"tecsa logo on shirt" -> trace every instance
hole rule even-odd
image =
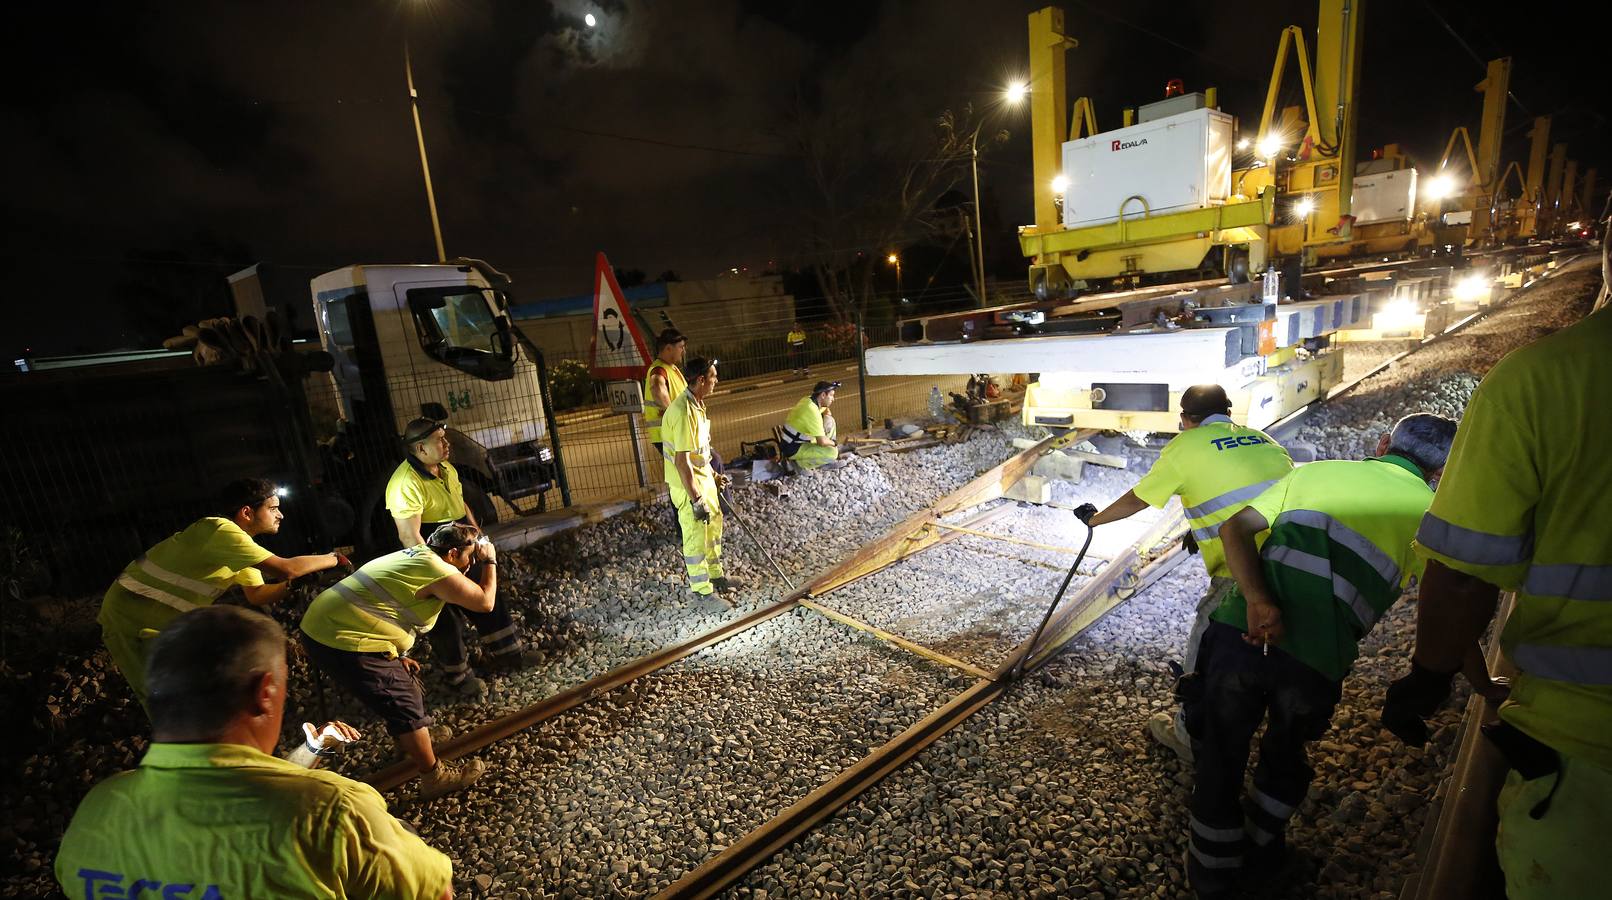
[[[1239,446],[1249,446],[1270,443],[1269,439],[1256,435],[1246,435],[1242,436],[1234,436],[1214,439],[1210,442],[1216,447],[1217,451],[1222,451]]]
[[[192,883],[166,884],[162,881],[150,879],[136,879],[125,888],[123,882],[125,878],[124,874],[88,869],[80,869],[77,874],[84,879],[84,900],[132,900],[143,895],[164,900],[223,900],[223,895],[217,885],[200,886]]]

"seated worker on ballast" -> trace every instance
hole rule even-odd
[[[149,642],[183,612],[210,605],[231,586],[240,585],[246,600],[257,607],[272,604],[284,598],[291,579],[339,566],[352,567],[343,556],[333,553],[282,558],[256,543],[255,537],[277,533],[283,520],[279,489],[268,480],[255,478],[233,481],[222,489],[218,507],[219,515],[204,517],[156,545],[129,564],[105,593],[98,615],[103,641],[115,664],[149,715],[145,670]],[[266,585],[263,571],[285,580]]]
[[[1234,584],[1226,565],[1218,531],[1219,525],[1243,507],[1247,502],[1293,469],[1289,453],[1262,431],[1235,424],[1229,415],[1232,405],[1223,387],[1215,383],[1189,387],[1181,396],[1180,433],[1167,444],[1150,470],[1132,489],[1088,520],[1091,527],[1124,519],[1149,506],[1161,508],[1174,496],[1180,496],[1188,525],[1210,579],[1209,588],[1199,602],[1183,656],[1183,672],[1189,675],[1196,669],[1200,639],[1214,609]],[[1181,713],[1156,712],[1147,725],[1152,737],[1184,760],[1191,760],[1191,743]]]
[[[448,523],[435,529],[425,543],[373,559],[314,599],[301,620],[303,644],[311,661],[377,715],[406,755],[423,772],[417,794],[423,801],[465,788],[485,772],[485,764],[477,758],[459,767],[437,759],[433,743],[449,735],[435,735],[416,674],[421,666],[407,656],[420,633],[430,631],[449,604],[484,613],[495,606],[497,590],[496,549],[471,525]],[[479,579],[472,581],[465,572],[478,562]]]
[[[147,677],[153,736],[137,770],[116,774],[93,787],[76,810],[53,863],[57,880],[67,897],[165,897],[210,898],[282,897],[451,898],[452,863],[388,813],[385,801],[373,787],[328,771],[317,771],[272,755],[280,736],[288,685],[285,631],[266,615],[237,606],[206,606],[179,615],[151,642]],[[304,725],[304,742],[293,754],[314,763],[359,734],[336,721],[316,731]]]
[[[847,461],[839,459],[837,444],[837,425],[829,409],[835,397],[839,382],[819,381],[810,394],[802,398],[791,410],[782,429],[784,440],[781,450],[784,457],[804,469],[835,468],[845,465]]]
[[[448,460],[451,450],[444,422],[419,417],[409,423],[402,438],[407,455],[390,477],[386,490],[386,503],[403,548],[418,547],[441,525],[452,521],[481,527],[465,501],[462,481],[456,468]],[[476,628],[490,671],[504,671],[532,666],[541,660],[536,649],[524,649],[520,633],[505,602],[484,613],[461,607],[451,608],[429,634],[433,657],[448,677],[449,685],[467,695],[478,696],[486,692],[486,682],[472,673],[464,628],[467,621]],[[469,574],[474,580],[479,573],[473,569]]]

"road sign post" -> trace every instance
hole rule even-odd
[[[643,408],[642,387],[637,381],[613,381],[606,384],[606,391],[612,412],[626,415],[633,459],[640,488],[647,487],[647,474],[640,433],[639,418]]]

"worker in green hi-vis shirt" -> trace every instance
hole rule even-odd
[[[802,398],[791,410],[782,429],[784,444],[781,449],[784,457],[803,469],[836,468],[845,464],[845,460],[840,459],[837,444],[837,425],[829,409],[840,382],[819,381],[814,387],[812,393]]]

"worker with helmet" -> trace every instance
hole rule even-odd
[[[118,669],[149,714],[145,670],[150,640],[183,612],[211,604],[230,587],[239,585],[248,603],[262,607],[282,600],[292,579],[350,563],[341,554],[331,553],[282,558],[256,543],[255,537],[277,533],[283,520],[280,488],[261,477],[233,481],[222,489],[217,515],[203,517],[145,552],[127,566],[105,593],[98,615],[104,643]],[[264,571],[285,580],[266,585]]]
[[[153,738],[136,770],[117,774],[94,786],[78,807],[62,839],[54,864],[57,881],[67,897],[320,897],[443,898],[451,895],[452,862],[388,813],[384,799],[370,785],[272,756],[279,740],[289,684],[284,630],[273,619],[251,610],[222,605],[200,607],[178,615],[151,643],[148,671]],[[304,724],[302,745],[292,754],[316,763],[358,732],[335,721],[317,730]]]
[[[781,449],[784,457],[804,469],[836,468],[845,464],[840,458],[836,444],[837,425],[829,409],[840,382],[820,381],[814,387],[811,393],[797,402],[790,412],[782,429],[784,443]]]
[[[1483,729],[1512,767],[1499,796],[1497,848],[1508,898],[1518,899],[1606,896],[1612,862],[1603,845],[1612,828],[1612,528],[1608,528],[1607,498],[1612,496],[1612,466],[1606,462],[1612,434],[1605,408],[1605,388],[1612,380],[1612,308],[1601,308],[1580,322],[1506,356],[1486,375],[1469,403],[1438,492],[1416,535],[1416,551],[1426,559],[1411,672],[1390,687],[1383,712],[1384,725],[1415,746],[1426,740],[1424,720],[1446,699],[1466,648],[1484,634],[1494,613],[1499,590],[1515,591],[1515,605],[1500,636],[1501,648],[1518,670],[1509,697],[1499,709],[1500,726]]]
[[[402,440],[407,454],[388,480],[384,497],[403,549],[418,547],[442,524],[456,522],[481,527],[465,500],[461,477],[449,459],[451,447],[444,421],[418,417],[407,424]],[[459,605],[449,610],[430,633],[432,654],[448,677],[449,685],[465,695],[478,696],[486,692],[486,682],[472,672],[465,632],[467,622],[477,630],[488,668],[497,671],[529,667],[540,661],[538,650],[525,648],[506,602],[482,613]],[[470,572],[473,579],[479,576],[479,570]]]
[[[433,743],[446,737],[431,734],[433,719],[428,713],[417,677],[419,663],[407,657],[419,634],[430,631],[448,605],[483,613],[493,610],[497,597],[497,558],[495,548],[473,525],[449,522],[436,528],[425,542],[372,560],[316,597],[301,618],[303,644],[311,661],[380,717],[400,748],[422,773],[418,792],[421,799],[434,798],[466,787],[484,772],[485,764],[475,759],[459,767],[437,759]],[[474,581],[465,574],[476,563],[479,577]]]
[[[1165,446],[1150,471],[1130,490],[1087,520],[1092,527],[1130,517],[1147,506],[1161,508],[1174,496],[1180,496],[1190,530],[1189,541],[1195,542],[1210,578],[1209,589],[1199,602],[1196,617],[1185,648],[1183,670],[1189,684],[1196,667],[1199,643],[1210,615],[1233,585],[1217,532],[1220,525],[1260,493],[1292,470],[1293,462],[1285,449],[1262,431],[1237,424],[1230,418],[1232,404],[1224,388],[1216,383],[1191,386],[1182,395],[1180,403],[1180,433]],[[1192,750],[1182,713],[1156,713],[1148,723],[1149,734],[1184,760],[1191,760]]]
[[[727,476],[714,472],[709,420],[705,403],[718,383],[717,360],[695,357],[684,368],[688,387],[669,404],[662,422],[662,438],[665,449],[664,474],[679,518],[683,557],[690,592],[707,598],[717,591],[728,592],[739,588],[738,582],[725,576],[721,562],[723,522],[719,491],[728,484]]]
[[[1358,461],[1328,460],[1297,467],[1218,526],[1225,560],[1236,586],[1221,600],[1204,632],[1197,660],[1198,690],[1185,696],[1187,727],[1194,740],[1194,772],[1187,865],[1190,884],[1201,899],[1242,896],[1241,873],[1265,874],[1278,869],[1286,852],[1285,827],[1306,796],[1313,774],[1305,746],[1325,733],[1358,650],[1358,644],[1419,573],[1421,565],[1411,547],[1418,523],[1428,508],[1456,431],[1455,421],[1426,413],[1406,416],[1378,441],[1375,458]],[[1251,742],[1263,723],[1265,727],[1246,809],[1242,802]]]
[[[646,370],[643,387],[644,418],[649,440],[664,461],[665,455],[662,436],[662,419],[671,402],[686,390],[687,384],[681,369],[687,346],[687,338],[675,328],[667,328],[657,337],[657,357]]]

